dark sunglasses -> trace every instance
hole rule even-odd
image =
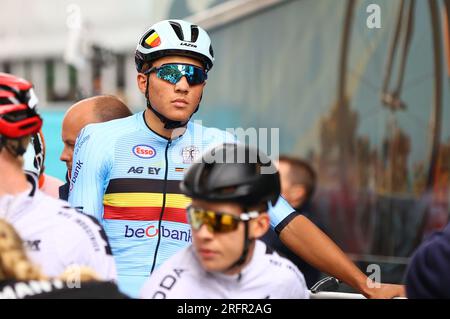
[[[227,213],[218,212],[210,210],[206,210],[191,206],[187,207],[188,218],[189,222],[194,230],[199,230],[202,225],[206,225],[209,231],[215,233],[225,233],[229,232],[234,231],[238,228],[239,222],[243,221],[247,221],[253,218],[257,218],[260,212],[254,211],[242,213],[238,216]]]
[[[207,78],[207,73],[202,68],[188,64],[175,63],[171,64],[164,64],[159,67],[153,67],[144,73],[148,74],[152,72],[156,72],[157,77],[173,84],[177,84],[184,75],[190,85],[194,85],[201,84],[205,82]]]

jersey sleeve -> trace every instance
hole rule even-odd
[[[94,130],[96,124],[86,126],[80,133],[76,141],[74,152],[72,169],[70,182],[69,201],[72,207],[80,209],[86,214],[94,216],[100,221],[103,219],[103,197],[113,159],[113,153],[110,139],[104,132],[108,130]]]
[[[268,211],[270,218],[271,227],[275,229],[276,233],[279,234],[288,223],[294,218],[300,214],[280,195],[274,207],[269,202],[269,211]]]
[[[299,270],[298,273],[296,277],[296,279],[292,280],[292,284],[288,286],[292,289],[287,289],[288,294],[284,297],[287,299],[310,299],[310,293],[307,287],[306,282],[303,275]]]
[[[93,217],[84,215],[73,211],[67,217],[66,227],[61,227],[57,240],[61,242],[61,245],[58,245],[58,253],[65,262],[64,268],[75,265],[88,267],[100,276],[100,280],[117,281],[117,272],[114,258],[106,235],[102,227]]]

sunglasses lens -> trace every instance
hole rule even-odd
[[[177,65],[166,65],[164,66],[159,68],[157,74],[158,77],[173,84],[175,84],[181,79],[182,75],[180,71],[178,70]]]
[[[237,229],[238,223],[233,217],[232,215],[226,214],[222,214],[220,223],[221,227],[220,232],[228,232],[233,231]]]
[[[188,65],[190,66],[186,66],[185,74],[190,85],[194,85],[203,83],[206,79],[206,73],[200,68],[192,66]]]
[[[232,215],[223,213],[219,213],[212,211],[198,209],[193,207],[188,207],[188,215],[189,221],[194,230],[199,230],[202,225],[206,225],[208,229],[212,232],[219,233],[223,233],[233,231],[237,229],[239,221]]]
[[[158,68],[157,75],[159,78],[169,82],[175,84],[180,80],[182,76],[186,76],[187,81],[190,85],[194,85],[203,83],[206,79],[207,75],[204,70],[198,67],[192,65],[178,64],[167,64]]]

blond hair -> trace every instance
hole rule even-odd
[[[97,275],[95,271],[88,267],[75,265],[74,265],[67,267],[63,273],[58,277],[59,279],[67,282],[71,281],[75,279],[79,280],[80,282],[91,281],[100,281],[100,279],[98,275]]]
[[[25,252],[22,240],[12,225],[0,218],[0,280],[19,280],[23,281],[32,280],[45,280],[50,279],[41,272],[39,267],[31,262]],[[90,268],[82,266],[73,265],[66,268],[65,271],[57,278],[59,279],[67,281],[77,278],[82,282],[85,281],[96,281],[100,280],[97,274]]]
[[[0,280],[39,280],[46,279],[39,268],[30,261],[24,249],[22,240],[12,226],[4,220],[0,219]]]

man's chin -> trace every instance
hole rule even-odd
[[[190,113],[187,117],[186,115],[180,116],[170,116],[166,117],[174,121],[185,122],[187,122],[190,118]]]
[[[179,121],[183,122],[188,121],[192,114],[193,114],[194,110],[191,110],[190,112],[190,108],[176,108],[172,110],[165,116],[175,121]]]

